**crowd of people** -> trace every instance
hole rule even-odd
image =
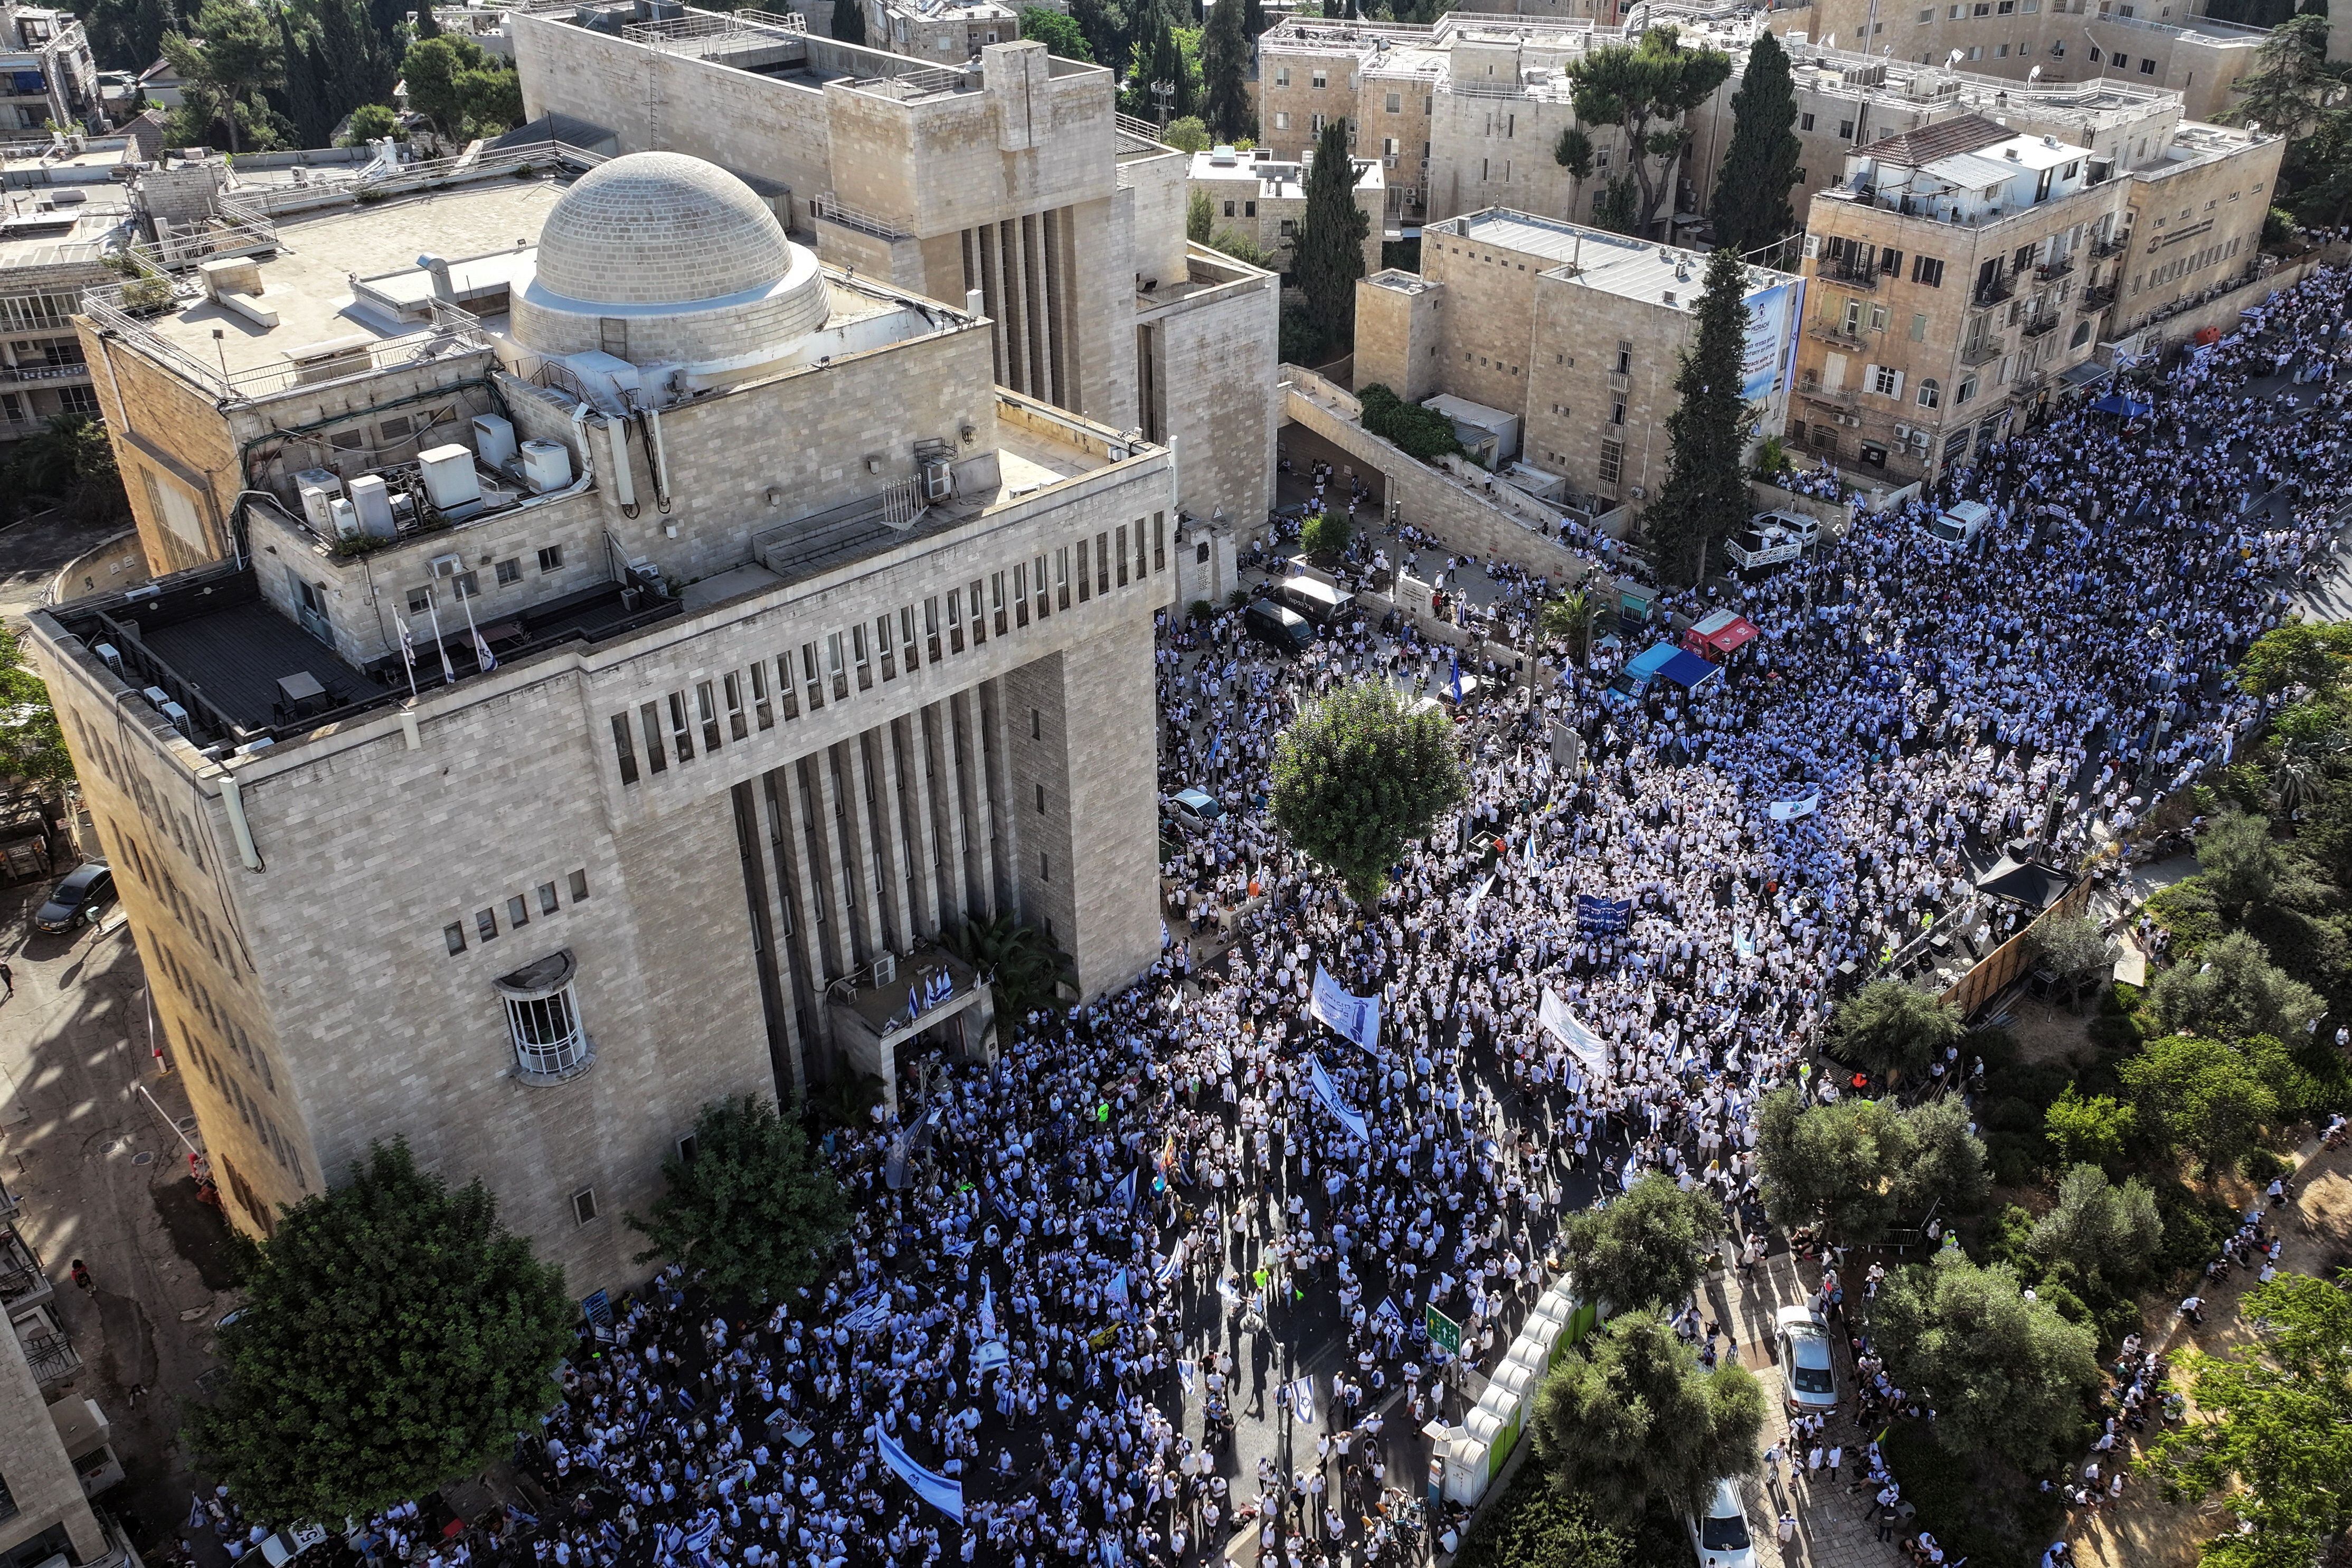
[[[1436,634],[1356,615],[1294,658],[1253,642],[1235,611],[1171,621],[1157,663],[1163,788],[1202,787],[1223,805],[1171,857],[1166,952],[1129,990],[1074,1011],[1002,1019],[992,1063],[944,1063],[921,1102],[830,1144],[857,1217],[828,1280],[742,1318],[673,1268],[566,1365],[562,1403],[522,1451],[551,1502],[426,1559],[565,1568],[1182,1563],[1218,1554],[1237,1528],[1294,1568],[1385,1547],[1423,1478],[1397,1474],[1396,1435],[1443,1411],[1452,1358],[1423,1329],[1430,1308],[1461,1324],[1460,1358],[1490,1363],[1555,1270],[1558,1215],[1654,1171],[1721,1199],[1744,1237],[1754,1224],[1756,1107],[1780,1086],[1832,1091],[1809,1063],[1841,964],[1872,973],[1943,914],[1981,946],[2018,920],[1974,883],[2009,845],[2066,863],[2142,823],[2241,744],[2257,711],[2223,672],[2282,610],[2281,586],[2324,563],[2352,473],[2344,451],[2346,271],[2326,268],[2156,382],[2137,420],[2076,407],[1983,447],[1938,494],[1872,516],[1738,599],[1761,634],[1723,680],[1625,695],[1538,641],[1533,616],[1549,584],[1410,533],[1369,542],[1391,563],[1487,576],[1526,658],[1464,724],[1469,798],[1399,864],[1370,912],[1291,849],[1265,815],[1276,736],[1300,702],[1366,676],[1416,694],[1446,686],[1460,658]],[[1345,1038],[1311,1016],[1317,973],[1380,1008],[1376,1036]],[[1934,501],[1983,500],[1995,520],[1970,549],[1927,533]],[[1547,991],[1606,1048],[1598,1054],[1540,1022]],[[2260,390],[2279,376],[2301,384],[2303,406],[2285,409]],[[1240,1441],[1244,1423],[1271,1423],[1287,1447]],[[1711,603],[1688,593],[1660,601],[1658,616]],[[1883,1408],[1907,1407],[1905,1390],[1871,1384]],[[909,1492],[897,1454],[929,1477]]]

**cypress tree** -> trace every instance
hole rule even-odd
[[[431,0],[420,0],[415,15],[415,37],[419,40],[442,36],[442,31],[433,12]]]
[[[1202,114],[1214,139],[1230,143],[1248,135],[1252,128],[1245,79],[1250,48],[1244,18],[1244,0],[1213,0],[1201,46],[1203,82]]]
[[[313,73],[314,57],[296,34],[289,7],[280,5],[276,9],[276,20],[284,60],[286,112],[294,124],[301,147],[317,148],[325,146],[340,116],[330,114],[319,80]]]
[[[371,26],[362,0],[317,0],[318,55],[322,68],[314,75],[331,125],[363,103],[389,102],[396,71],[387,46]]]
[[[1793,130],[1798,117],[1788,55],[1777,37],[1768,32],[1760,35],[1750,48],[1741,85],[1732,100],[1735,122],[1710,211],[1718,244],[1741,252],[1754,250],[1794,231],[1798,223],[1788,195],[1796,182],[1801,146]]]
[[[834,0],[831,22],[831,34],[836,40],[863,47],[866,42],[866,22],[863,8],[863,0]]]
[[[1265,31],[1267,26],[1263,6],[1263,0],[1245,0],[1244,14],[1244,29],[1247,37],[1253,42]]]
[[[1369,231],[1369,218],[1354,200],[1355,170],[1349,146],[1349,122],[1342,117],[1328,121],[1318,136],[1306,182],[1306,203],[1295,247],[1294,265],[1310,323],[1327,351],[1341,350],[1351,342],[1356,284],[1364,276],[1363,242]]]
[[[1665,423],[1671,444],[1667,478],[1659,496],[1642,519],[1662,578],[1679,584],[1696,583],[1702,569],[1706,547],[1731,537],[1749,518],[1749,499],[1741,462],[1748,416],[1742,392],[1747,323],[1745,268],[1735,251],[1719,247],[1709,258],[1704,291],[1696,304],[1696,332],[1682,356],[1675,384],[1678,404]]]

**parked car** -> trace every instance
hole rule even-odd
[[[1206,830],[1207,826],[1223,816],[1222,805],[1214,797],[1197,788],[1187,787],[1168,797],[1164,808],[1165,818],[1180,831],[1188,835],[1196,835]]]
[[[1825,1321],[1805,1305],[1783,1306],[1776,1315],[1776,1331],[1779,1342],[1787,1409],[1791,1415],[1834,1411],[1839,1402],[1832,1345]]]
[[[1730,1477],[1719,1479],[1702,1517],[1685,1517],[1699,1568],[1755,1568],[1757,1559],[1738,1480]]]
[[[35,912],[33,924],[37,931],[48,933],[66,933],[83,924],[95,923],[115,900],[116,893],[110,866],[99,861],[89,861],[73,870],[54,888],[47,900]]]
[[[1314,639],[1314,629],[1303,616],[1283,605],[1263,598],[1252,602],[1245,611],[1244,625],[1247,631],[1285,656],[1290,656],[1311,645]]]
[[[330,1532],[319,1524],[298,1524],[278,1531],[260,1542],[260,1553],[268,1568],[279,1568],[311,1548],[324,1542]]]

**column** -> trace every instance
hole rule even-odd
[[[1006,219],[996,225],[998,241],[1003,256],[1003,308],[1008,352],[1009,384],[1014,390],[1034,395],[1034,381],[1028,353],[1027,287],[1020,238],[1019,219]]]
[[[1023,884],[1019,820],[1020,813],[1011,774],[1004,680],[993,678],[982,683],[979,694],[981,710],[985,716],[985,732],[994,742],[985,752],[985,775],[992,805],[998,853],[992,858],[1003,903],[1019,919],[1025,919],[1024,901],[1019,893]]]
[[[921,745],[921,787],[936,855],[932,876],[940,901],[940,924],[963,924],[968,906],[964,868],[966,847],[962,828],[950,710],[945,701],[926,705],[915,717]]]
[[[987,814],[987,794],[973,694],[970,689],[955,693],[948,702],[953,742],[950,753],[954,765],[963,854],[958,874],[964,879],[968,910],[982,919],[992,919],[997,908]]]
[[[894,740],[897,721],[891,721],[862,736],[860,747],[873,798],[869,811],[861,820],[870,826],[877,878],[882,891],[878,910],[888,944],[896,952],[907,952],[913,944],[908,902],[907,842],[900,816],[897,762]]]

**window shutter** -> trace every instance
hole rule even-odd
[[[1901,371],[1893,372],[1894,381],[1889,395],[1899,401],[1903,394],[1905,375]]]

